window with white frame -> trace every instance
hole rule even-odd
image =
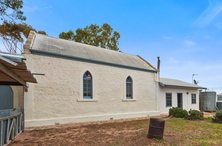
[[[222,101],[222,95],[218,95],[218,100]]]
[[[92,77],[89,71],[86,71],[83,76],[83,99],[92,99]]]
[[[128,76],[126,80],[126,99],[133,99],[132,91],[133,89],[132,80],[130,76]]]
[[[196,104],[196,94],[191,94],[191,102],[192,104]]]
[[[172,107],[172,93],[166,93],[166,107]]]

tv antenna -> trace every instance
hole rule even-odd
[[[196,75],[199,75],[197,74],[192,74],[192,83],[195,84],[194,81],[193,77]]]

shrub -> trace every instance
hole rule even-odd
[[[173,107],[169,109],[169,115],[172,116],[179,118],[186,118],[188,116],[188,112],[187,111],[182,109],[182,108],[177,107]]]
[[[217,111],[213,118],[212,117],[212,121],[218,123],[222,123],[222,111]]]
[[[196,119],[203,120],[204,119],[203,114],[204,116],[203,112],[196,110],[191,110],[190,109],[189,114],[186,118],[186,119],[191,120],[198,120]]]

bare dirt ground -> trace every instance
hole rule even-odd
[[[209,145],[217,145],[222,143],[222,125],[220,124],[212,124],[209,120],[199,121],[193,121],[175,118],[172,118],[166,121],[165,125],[164,138],[162,139],[149,139],[147,138],[149,123],[149,118],[142,118],[119,120],[114,120],[99,122],[90,122],[86,123],[70,124],[51,126],[34,128],[28,129],[17,138],[21,142],[9,144],[15,146],[44,146],[48,145],[55,146],[66,145],[64,146],[71,145],[85,146],[92,145],[98,146],[103,145],[128,145],[136,146],[151,145]],[[162,115],[157,118],[166,118],[166,115]],[[211,116],[212,113],[208,115]]]

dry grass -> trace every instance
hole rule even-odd
[[[66,126],[59,128],[55,128],[51,127],[48,129],[31,130],[25,132],[17,138],[22,142],[10,144],[13,145],[20,145],[24,146],[33,145],[39,146],[44,145],[82,145],[80,146],[89,145],[108,145],[106,146],[112,145],[116,146],[125,145],[138,145],[136,146],[145,145],[221,145],[222,141],[222,124],[215,124],[210,122],[210,120],[198,121],[192,121],[181,119],[174,119],[167,120],[165,124],[164,139],[148,139],[147,137],[149,122],[147,119],[143,120],[126,121],[118,123],[110,123],[89,125],[71,126],[73,125]]]

